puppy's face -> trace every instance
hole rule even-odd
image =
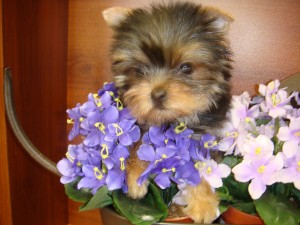
[[[104,12],[104,17],[108,23],[114,30],[114,40],[111,51],[112,69],[115,75],[115,82],[121,93],[122,100],[141,124],[159,125],[177,120],[192,124],[199,123],[201,116],[221,108],[222,101],[228,98],[229,92],[228,80],[230,76],[229,51],[224,35],[226,34],[229,18],[214,9],[206,9],[191,3],[173,3],[168,5],[153,6],[148,10],[139,9],[131,10],[120,8],[113,8]]]

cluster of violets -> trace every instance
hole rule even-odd
[[[137,151],[139,159],[148,162],[148,166],[137,181],[140,186],[150,178],[162,189],[170,187],[171,183],[176,183],[180,191],[174,198],[174,202],[185,205],[185,185],[198,185],[204,178],[214,189],[223,186],[222,180],[232,172],[236,180],[242,182],[250,182],[249,193],[253,199],[259,198],[264,192],[267,186],[277,182],[294,183],[295,187],[300,189],[300,110],[291,106],[290,101],[294,96],[300,106],[299,93],[294,92],[289,96],[285,89],[279,89],[279,81],[275,80],[266,85],[259,85],[259,95],[251,99],[247,92],[239,96],[233,96],[231,109],[228,113],[228,121],[217,136],[206,134],[200,136],[196,135],[182,123],[159,127],[153,126],[142,136],[142,143]],[[106,83],[103,88],[96,94],[88,94],[88,101],[83,104],[77,104],[75,108],[66,111],[69,117],[68,123],[73,125],[69,135],[69,141],[80,135],[82,142],[77,145],[69,145],[66,155],[56,166],[62,175],[61,180],[63,184],[78,181],[77,189],[88,188],[94,195],[100,187],[105,186],[110,190],[121,189],[127,193],[126,174],[126,161],[130,155],[130,148],[140,139],[141,133],[136,121],[124,107],[118,96],[117,91],[113,83]],[[211,155],[212,151],[221,151],[226,155],[238,157],[243,160],[232,169],[227,165],[215,162]]]
[[[235,179],[240,182],[250,182],[248,190],[252,199],[259,199],[268,186],[278,182],[285,183],[293,183],[296,188],[300,190],[300,101],[298,92],[293,92],[290,96],[284,88],[279,88],[280,83],[277,79],[266,85],[259,85],[259,95],[251,99],[248,93],[244,93],[239,96],[234,96],[232,100],[232,107],[228,114],[228,122],[225,126],[220,136],[224,138],[218,142],[218,149],[228,155],[233,155],[241,158],[243,160],[232,169]],[[291,103],[292,98],[295,106],[293,107]]]

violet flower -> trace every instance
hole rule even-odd
[[[140,137],[140,131],[139,127],[135,125],[135,121],[134,119],[128,120],[124,119],[118,123],[112,123],[108,125],[108,135],[105,140],[115,141],[119,141],[120,144],[124,146],[129,146],[133,144],[131,143],[138,141]]]
[[[109,190],[122,189],[125,185],[125,180],[126,176],[125,172],[126,166],[126,159],[130,156],[129,152],[127,148],[121,145],[117,145],[114,149],[112,158],[114,162],[114,166],[110,171],[109,169],[108,174],[106,180],[107,186]]]
[[[99,188],[105,185],[106,176],[106,172],[105,169],[101,169],[101,165],[100,167],[93,165],[88,165],[88,164],[82,166],[83,178],[79,181],[78,186],[77,184],[78,189],[85,188],[89,188],[93,194],[95,194]]]

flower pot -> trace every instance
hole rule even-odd
[[[99,210],[102,218],[102,224],[105,225],[132,225],[127,219],[123,217],[118,214],[111,208],[103,208]],[[193,222],[190,218],[186,217],[181,217],[179,218],[168,218],[163,222],[152,224],[155,225],[181,225],[185,224],[198,225],[194,223]]]
[[[232,207],[229,207],[227,211],[224,212],[221,216],[221,217],[225,223],[230,224],[234,224],[245,225],[249,224],[254,225],[264,225],[264,223],[260,217],[255,215],[248,214],[241,211]]]

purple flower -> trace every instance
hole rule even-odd
[[[161,188],[164,189],[171,186],[171,181],[173,181],[177,183],[179,182],[174,176],[175,172],[176,172],[178,167],[182,165],[183,165],[184,162],[182,161],[177,157],[172,157],[174,158],[168,158],[161,161],[157,163],[157,166],[152,170],[152,174],[156,175],[154,179],[155,183]]]
[[[250,195],[252,199],[256,199],[260,198],[265,191],[267,185],[271,185],[277,181],[277,172],[283,168],[284,161],[280,153],[270,158],[263,158],[257,161],[244,161],[233,168],[232,171],[234,174],[236,180],[242,182],[247,182],[251,180],[248,190]]]
[[[99,110],[94,112],[89,112],[87,119],[80,125],[85,129],[90,131],[90,132],[85,139],[83,143],[88,146],[95,146],[99,144],[100,144],[100,139],[108,132],[108,128],[109,124],[117,122],[119,117],[119,112],[116,107],[112,106],[111,106],[100,112]]]
[[[103,88],[98,91],[98,95],[101,96],[106,92],[110,93],[111,96],[113,96],[117,97],[118,95],[117,90],[114,83],[110,82],[110,83],[105,82],[107,83],[104,83]]]
[[[68,138],[70,141],[74,139],[74,138],[80,134],[80,122],[81,122],[85,119],[81,113],[80,110],[80,104],[77,104],[76,107],[67,110],[67,113],[70,119],[67,120],[68,125],[69,124],[73,124],[73,126],[69,134]]]
[[[133,143],[139,140],[140,136],[140,131],[139,127],[135,125],[135,120],[128,120],[124,119],[118,123],[113,123],[108,125],[108,131],[109,133],[107,137],[106,136],[106,140],[110,140],[110,141],[114,140],[115,141],[119,141],[120,144],[124,146],[129,146]]]
[[[97,94],[92,94],[91,92],[88,96],[88,100],[89,102],[93,102],[99,110],[102,110],[112,105],[112,97],[108,91],[106,91],[101,95]]]
[[[172,147],[173,146],[166,147],[162,147],[155,149],[150,145],[144,144],[142,144],[139,148],[137,152],[137,154],[140,160],[148,161],[149,163],[148,167],[147,167],[141,175],[138,180],[138,184],[140,185],[144,183],[148,177],[158,165],[158,164],[166,159],[171,158],[175,156],[177,151],[176,148]]]
[[[101,165],[100,167],[93,165],[83,165],[82,167],[83,177],[79,182],[77,186],[78,189],[85,188],[89,188],[93,194],[95,194],[99,188],[105,185],[106,173],[105,169],[101,169]]]
[[[81,175],[81,168],[78,166],[76,161],[72,162],[67,159],[68,158],[62,158],[57,164],[57,168],[58,170],[62,175],[61,179],[60,177],[60,182],[64,184],[69,183],[78,179]]]
[[[179,182],[183,182],[188,184],[194,186],[200,183],[201,179],[200,180],[200,176],[196,168],[195,167],[193,162],[189,161],[190,162],[187,162],[178,168],[175,174],[175,178],[179,180],[181,181]]]
[[[107,186],[109,190],[113,190],[123,188],[125,185],[125,176],[126,178],[125,170],[126,160],[129,156],[129,152],[127,148],[121,145],[117,145],[113,151],[113,155],[112,157],[114,162],[114,166],[110,171],[109,169],[108,174],[106,180]]]

